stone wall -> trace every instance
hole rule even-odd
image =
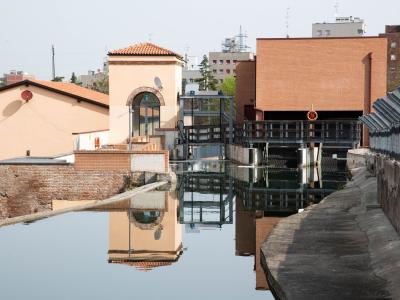
[[[385,156],[380,155],[376,155],[375,158],[374,168],[378,183],[378,200],[383,210],[387,216],[398,233],[400,233],[400,163]]]
[[[71,165],[0,165],[0,218],[14,217],[25,214],[33,213],[45,210],[50,209],[52,200],[95,200],[104,199],[120,192],[135,180],[131,175],[130,171],[120,170],[82,170],[76,169]]]

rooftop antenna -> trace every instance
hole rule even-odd
[[[55,48],[53,44],[51,50],[52,48],[52,80],[55,80]]]
[[[184,65],[185,63],[185,68],[188,69],[188,54],[190,50],[190,47],[187,45],[186,44],[185,51],[185,60]]]
[[[245,51],[249,48],[246,44],[247,34],[242,32],[242,27],[240,24],[239,34],[235,37],[239,39],[238,51],[240,52],[244,52]]]
[[[286,17],[285,15],[286,23],[285,21],[286,25],[286,38],[289,38],[289,28],[290,22],[289,24],[290,18],[290,7],[287,7],[286,12]]]
[[[148,42],[150,42],[151,44],[152,40],[152,35],[154,34],[150,33],[148,35]]]
[[[335,19],[336,21],[336,19],[339,15],[339,5],[340,7],[339,2],[336,2],[334,6],[335,10],[335,16],[334,14]]]

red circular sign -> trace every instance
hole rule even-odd
[[[313,111],[309,111],[307,114],[307,119],[311,121],[314,121],[318,119],[318,114],[317,112],[312,110]]]
[[[23,91],[21,94],[21,98],[27,102],[33,98],[33,95],[31,91],[27,90]]]

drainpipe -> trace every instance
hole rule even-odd
[[[373,55],[371,51],[367,56],[366,58],[365,75],[365,85],[366,85],[365,89],[364,104],[363,114],[366,115],[370,113],[371,113],[372,91],[372,67]],[[363,147],[368,147],[369,145],[369,132],[366,126],[363,126]]]

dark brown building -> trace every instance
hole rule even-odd
[[[387,90],[392,91],[400,86],[400,25],[386,25],[385,33],[380,35],[380,36],[388,38],[387,57],[388,64],[387,81]]]

